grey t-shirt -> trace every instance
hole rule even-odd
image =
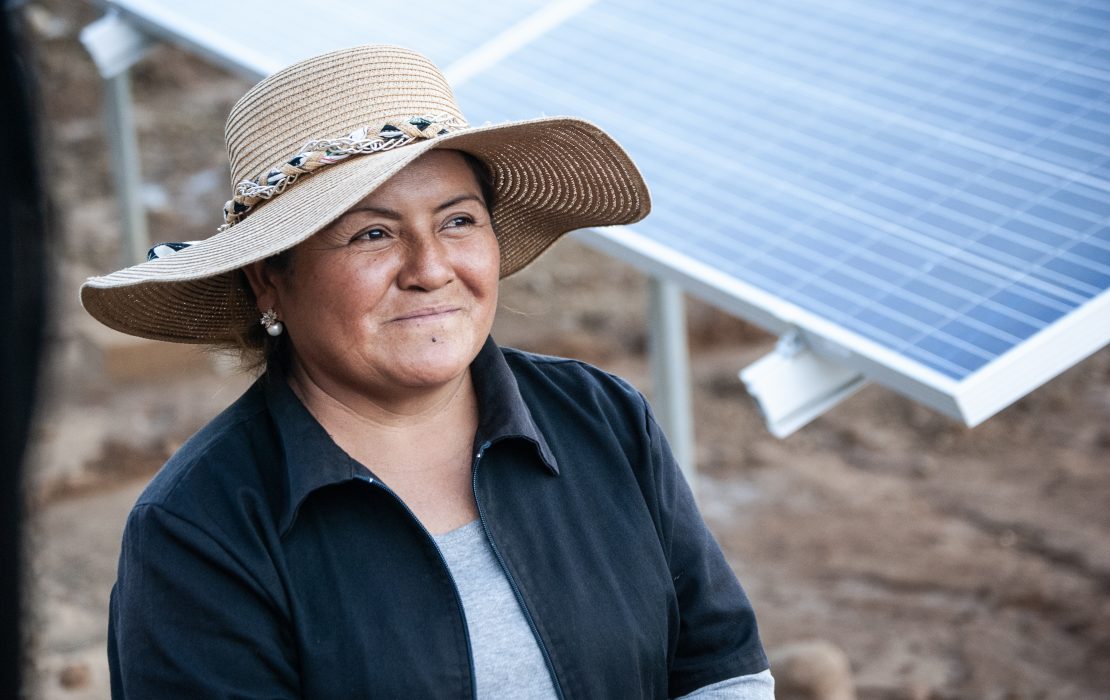
[[[548,699],[557,697],[551,677],[540,649],[506,576],[502,572],[480,522],[476,520],[459,528],[435,537],[453,577],[462,600],[473,654],[478,699],[496,698]]]
[[[500,698],[518,698],[524,700],[549,700],[556,697],[552,680],[539,646],[506,577],[497,561],[480,522],[476,520],[461,527],[434,537],[447,563],[462,600],[473,654],[478,698],[482,700]],[[682,697],[699,699],[774,700],[773,681],[769,671],[722,681]]]

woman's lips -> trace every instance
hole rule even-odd
[[[405,313],[391,320],[395,322],[410,321],[436,320],[460,310],[459,307],[449,306],[440,306],[438,307],[428,307]]]

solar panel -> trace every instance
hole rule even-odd
[[[927,370],[923,376],[937,384],[960,383],[1101,295],[1105,305],[1110,276],[1110,4],[1063,2],[853,2],[703,3],[614,1],[597,3],[461,87],[460,100],[479,120],[521,118],[543,112],[585,115],[615,134],[642,167],[654,193],[655,211],[635,232],[828,321]]]
[[[1107,0],[911,0],[773,1],[758,3],[617,0],[483,3],[479,12],[465,3],[425,2],[416,22],[384,3],[331,0],[304,8],[274,3],[264,14],[246,5],[193,0],[187,6],[146,0],[113,1],[136,24],[259,76],[324,49],[373,41],[411,45],[445,67],[471,123],[558,114],[584,115],[615,135],[640,164],[653,191],[655,213],[633,229],[598,234],[592,242],[661,274],[676,277],[691,290],[776,332],[797,332],[828,357],[974,425],[1110,340],[1110,4]]]

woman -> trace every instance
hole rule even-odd
[[[559,697],[772,697],[772,685],[749,603],[701,520],[647,405],[631,386],[585,364],[499,348],[490,338],[499,278],[522,268],[568,229],[637,221],[649,212],[648,192],[634,165],[612,139],[588,123],[566,117],[468,128],[443,77],[426,59],[402,48],[370,46],[324,54],[281,71],[250,90],[233,109],[226,130],[235,190],[219,234],[201,243],[157,245],[149,262],[85,283],[84,307],[105,324],[134,335],[183,342],[237,345],[267,368],[248,392],[183,446],[152,482],[129,516],[111,608],[109,651],[114,697],[168,698]]]

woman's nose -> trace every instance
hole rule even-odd
[[[445,244],[435,236],[421,236],[413,239],[405,252],[405,260],[398,276],[398,284],[403,289],[413,289],[429,291],[439,288],[449,283],[454,278],[454,273]]]

